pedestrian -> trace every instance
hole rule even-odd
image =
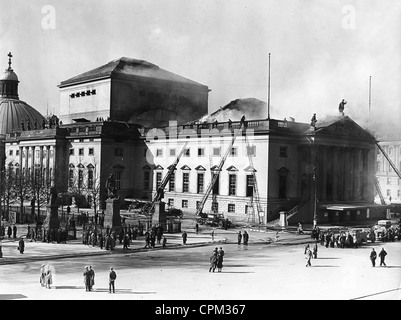
[[[383,247],[379,253],[380,261],[380,266],[384,265],[385,266],[386,266],[385,262],[385,258],[387,254],[387,253],[384,249]]]
[[[216,247],[214,251],[212,253],[210,257],[210,263],[209,272],[213,271],[214,273],[217,266],[217,260],[218,248]]]
[[[302,224],[300,223],[298,223],[298,234],[304,234]]]
[[[279,239],[279,231],[277,231],[275,237],[275,238],[276,243]]]
[[[216,266],[218,270],[218,272],[222,272],[223,264],[223,258],[225,254],[224,250],[220,247],[217,254],[217,264]]]
[[[167,240],[165,236],[163,236],[162,247],[164,250],[166,247]]]
[[[183,244],[185,245],[187,241],[187,233],[184,231],[182,235],[183,240]]]
[[[85,286],[86,291],[89,292],[90,290],[91,276],[91,272],[89,271],[89,267],[87,266],[85,266],[85,269],[83,273]]]
[[[246,230],[245,230],[243,234],[243,241],[244,245],[248,245],[249,235]]]
[[[40,283],[42,287],[45,287],[46,283],[45,282],[45,277],[46,265],[42,264],[44,265],[41,265],[40,272]]]
[[[18,247],[19,252],[20,250],[20,254],[23,254],[24,252],[25,245],[24,241],[22,237],[21,236],[19,242]]]
[[[242,244],[241,243],[242,237],[241,231],[239,231],[238,234],[238,245]]]
[[[13,227],[13,238],[16,239],[17,237],[17,228],[15,224]]]
[[[306,267],[311,266],[312,251],[309,248],[309,246],[306,252],[306,258],[307,260]]]
[[[377,254],[374,248],[372,248],[372,250],[370,254],[370,258],[372,265],[372,267],[375,267],[375,263],[377,256]]]
[[[7,229],[7,234],[8,238],[11,238],[12,233],[12,229],[10,225],[9,225]]]
[[[196,234],[198,234],[199,228],[198,222],[197,224],[196,222],[195,229]]]
[[[46,265],[45,269],[43,270],[45,271],[44,278],[45,286],[47,289],[51,289],[51,286],[53,282],[52,267],[50,265]]]
[[[95,282],[95,272],[92,267],[93,266],[89,266],[90,278],[90,291],[92,291],[92,287],[94,286]]]
[[[125,234],[123,241],[123,249],[128,249],[129,245],[130,247],[130,242],[128,234]]]
[[[310,247],[308,243],[305,247],[304,252],[304,254],[307,254],[307,250],[311,248]]]
[[[212,239],[213,242],[214,240],[214,234],[215,236],[214,228],[211,233]]]
[[[317,254],[318,250],[317,241],[316,241],[314,246],[313,249],[313,258],[316,259],[317,259]]]
[[[146,231],[145,234],[145,248],[150,248],[150,235],[149,231]]]
[[[111,293],[112,289],[114,294],[115,292],[115,281],[117,276],[115,271],[114,271],[113,267],[110,268],[109,279],[109,293]]]

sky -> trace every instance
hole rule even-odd
[[[346,100],[345,114],[364,127],[374,130],[400,131],[401,111],[401,1],[397,0],[280,0],[70,0],[66,1],[56,0],[0,0],[0,69],[7,69],[7,52],[13,53],[13,68],[20,80],[19,89],[20,98],[42,113],[59,113],[59,83],[64,80],[124,56],[148,61],[162,68],[205,85],[209,86],[209,114],[235,99],[252,98],[267,101],[268,91],[268,57],[270,52],[270,118],[281,119],[291,117],[300,122],[309,122],[313,114],[320,118],[338,113],[338,105],[342,99]],[[369,104],[369,82],[371,78],[371,87]]]

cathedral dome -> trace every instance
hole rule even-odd
[[[19,81],[17,76],[15,72],[12,70],[8,70],[7,68],[0,76],[0,81]]]
[[[37,124],[37,128],[41,127],[43,116],[35,109],[23,101],[15,99],[0,99],[0,135],[4,135],[8,133],[12,133],[14,131],[23,129],[21,123],[23,122],[26,130],[27,126],[27,120],[31,125],[31,129],[34,129],[35,121]]]

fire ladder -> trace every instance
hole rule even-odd
[[[379,144],[380,143],[376,143],[377,146],[389,163],[392,168],[393,168],[394,172],[398,175],[399,179],[401,179],[401,173],[397,168],[390,158],[384,150]],[[380,185],[377,177],[376,176],[375,182],[375,186],[380,197],[381,201],[382,204],[386,204],[382,194]]]
[[[185,152],[188,141],[186,141],[183,147],[180,152],[177,156],[173,164],[168,167],[169,169],[168,171],[161,182],[160,186],[157,189],[157,191],[153,198],[152,202],[149,203],[144,210],[148,214],[152,213],[153,210],[156,202],[161,200],[163,197],[164,193],[164,189],[169,181],[174,171],[175,171],[180,159]]]
[[[249,161],[249,163],[252,169],[252,175],[254,191],[250,202],[251,212],[248,217],[248,222],[254,223],[256,222],[255,211],[257,212],[258,220],[259,225],[261,222],[260,213],[264,212],[260,203],[260,197],[257,183],[256,174],[254,169],[252,157],[252,153],[250,151],[250,145],[248,140],[246,136],[245,135],[245,140],[247,144],[247,153]],[[255,207],[256,204],[256,209]]]
[[[204,196],[198,206],[197,210],[196,215],[200,215],[202,212],[205,204],[213,188],[215,183],[217,180],[219,176],[219,172],[220,172],[227,158],[231,151],[231,149],[235,141],[236,137],[243,130],[237,130],[239,131],[234,131],[234,135],[232,138],[231,142],[224,155],[221,159],[219,164],[217,168],[212,171],[217,171],[217,173],[212,173],[212,178],[210,183],[207,188]],[[216,202],[216,199],[212,200]]]

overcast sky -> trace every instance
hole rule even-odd
[[[313,112],[320,118],[338,113],[338,103],[344,98],[348,101],[344,112],[363,126],[367,124],[369,113],[369,77],[372,76],[371,125],[401,130],[397,122],[401,122],[401,0],[342,1],[308,0],[94,0],[78,1],[0,0],[0,69],[7,68],[7,52],[13,52],[13,67],[19,78],[20,99],[25,101],[45,115],[48,101],[49,110],[57,114],[59,105],[59,82],[123,56],[146,60],[160,67],[208,86],[212,90],[209,94],[209,113],[237,98],[254,98],[267,101],[268,66],[268,53],[271,52],[271,118],[293,117],[299,122],[309,122]]]

